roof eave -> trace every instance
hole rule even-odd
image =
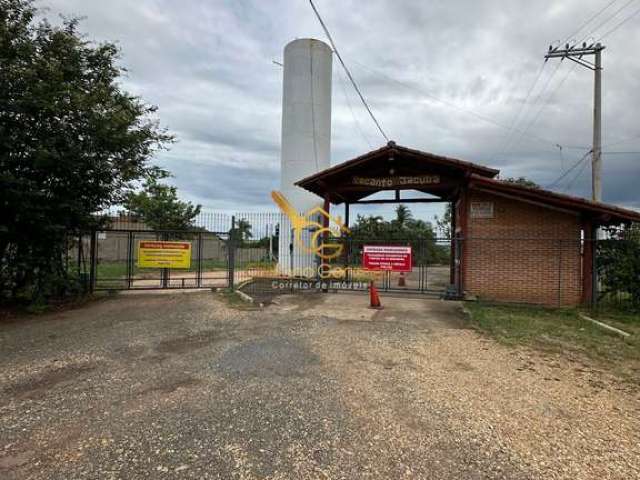
[[[479,176],[492,178],[499,174],[499,170],[465,161],[421,151],[395,144],[395,142],[388,142],[390,143],[378,149],[370,151],[364,154],[303,178],[293,184],[311,191],[305,186],[310,183],[324,178],[330,175],[336,174],[346,169],[354,167],[372,158],[385,152],[404,153],[410,155],[428,157],[444,164],[452,164]]]
[[[479,176],[473,175],[470,184],[471,189],[478,184],[484,185],[497,190],[508,191],[524,197],[532,197],[541,202],[553,205],[559,205],[567,208],[596,216],[608,216],[612,219],[618,219],[622,222],[640,222],[640,213],[613,205],[599,202],[595,202],[581,198],[562,194],[539,188],[528,187],[523,185],[513,184],[497,180]]]

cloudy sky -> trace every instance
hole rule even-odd
[[[343,56],[388,135],[402,145],[501,168],[503,176],[525,176],[547,187],[588,152],[592,134],[593,73],[568,61],[543,63],[543,56],[550,42],[601,38],[607,48],[603,54],[603,143],[605,152],[640,152],[640,55],[640,0],[445,0],[436,1],[410,0],[315,0]],[[83,16],[82,29],[90,39],[116,41],[122,49],[122,64],[130,71],[124,82],[127,89],[159,107],[159,119],[179,140],[170,151],[159,155],[157,162],[171,170],[182,196],[212,210],[259,210],[269,204],[269,191],[278,187],[282,69],[271,62],[282,59],[283,46],[292,39],[303,37],[326,39],[307,0],[136,0],[42,0],[37,4],[48,9],[46,16],[53,20],[60,14]],[[334,60],[332,134],[332,164],[336,164],[385,144]],[[639,209],[640,153],[604,153],[604,201]],[[563,177],[554,190],[590,197],[590,164],[585,160]],[[589,24],[582,25],[604,8]]]

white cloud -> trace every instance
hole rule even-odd
[[[564,148],[561,155],[555,144],[589,147],[591,140],[592,102],[592,73],[579,67],[567,75],[571,65],[565,60],[550,83],[552,94],[543,108],[530,108],[538,93],[534,90],[518,128],[524,128],[536,118],[524,136],[516,133],[508,151],[503,152],[508,130],[464,111],[472,111],[504,126],[511,126],[541,65],[548,44],[569,34],[605,4],[600,0],[501,1],[497,0],[440,2],[373,0],[369,2],[330,0],[317,0],[318,7],[388,135],[404,145],[499,167],[506,176],[526,176],[546,186],[582,155],[581,151]],[[268,189],[277,186],[280,136],[281,69],[271,63],[281,59],[283,46],[295,37],[325,38],[306,1],[188,1],[151,0],[129,1],[43,0],[38,5],[49,8],[48,18],[61,14],[85,16],[81,28],[91,39],[117,41],[122,49],[122,63],[130,70],[124,86],[159,107],[159,118],[179,139],[170,152],[160,154],[158,162],[172,171],[182,194],[211,208],[258,208],[268,201]],[[637,80],[640,73],[640,58],[633,54],[640,42],[639,17],[607,38],[604,55],[604,144],[640,134]],[[342,92],[338,62],[334,62],[332,159],[335,164],[384,143],[349,86]],[[640,171],[639,154],[605,155],[604,200],[640,208],[636,183]],[[569,193],[589,196],[590,178],[588,167],[573,183]],[[640,137],[610,149],[640,152]],[[549,61],[537,85],[542,86],[558,64]],[[633,11],[631,7],[594,33],[602,33]]]

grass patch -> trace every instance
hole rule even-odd
[[[524,345],[549,352],[560,353],[575,353],[594,360],[604,367],[629,380],[640,383],[640,314],[609,309],[582,312],[586,315],[632,334],[629,338],[624,338],[608,332],[581,318],[579,309],[552,309],[540,307],[496,305],[481,303],[466,304],[472,316],[472,325],[504,344],[513,346]]]
[[[248,302],[239,295],[236,291],[229,289],[218,290],[217,295],[230,307],[241,310],[259,310],[258,306]]]
[[[127,265],[126,261],[99,261],[96,268],[96,276],[99,282],[101,279],[110,280],[119,280],[126,279],[127,273]],[[277,264],[273,262],[237,261],[234,267],[236,271],[240,270],[253,269],[270,271],[274,270]],[[228,266],[226,260],[206,260],[202,259],[202,272],[221,271],[228,271]],[[160,269],[140,268],[134,262],[132,272],[133,279],[143,279],[147,277],[160,278]],[[177,275],[184,272],[197,272],[198,268],[198,261],[193,259],[189,269],[170,269]]]

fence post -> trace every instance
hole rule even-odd
[[[593,251],[592,256],[592,307],[597,306],[599,299],[599,287],[598,262],[598,230],[594,225],[592,232]]]
[[[558,307],[562,306],[562,296],[561,298],[562,290],[562,275],[561,277],[562,271],[562,240],[558,240],[558,269],[557,276],[558,274],[557,285],[557,299]]]
[[[428,290],[429,286],[429,282],[428,271],[429,267],[428,248],[426,247],[426,243],[424,239],[419,240],[419,253],[418,258],[420,264],[417,266],[420,273],[419,278],[419,284],[420,292],[423,293]],[[435,244],[436,242],[435,248],[438,248],[436,239]]]
[[[161,285],[163,289],[167,288],[169,283],[169,269],[164,267],[161,271]],[[161,237],[163,241],[167,241],[168,239],[168,235],[167,233],[163,233]]]
[[[81,231],[78,235],[78,239],[77,262],[77,273],[79,278],[83,277],[83,281],[84,287],[86,292],[88,286],[86,282],[86,269],[83,268],[84,253],[83,250],[83,236]]]
[[[228,288],[232,290],[234,289],[235,267],[235,249],[236,223],[235,216],[232,216],[232,221],[231,228],[228,241]]]
[[[97,258],[97,233],[96,229],[91,231],[90,248],[90,260],[89,283],[89,292],[93,294],[96,280]]]
[[[127,265],[127,289],[132,289],[132,281],[133,259],[133,232],[129,230],[128,235],[128,242]]]
[[[202,254],[203,250],[202,245],[202,232],[198,232],[198,261],[197,282],[197,286],[199,289],[202,285]]]
[[[462,288],[462,277],[461,273],[462,265],[462,249],[464,248],[462,240],[460,236],[456,233],[455,242],[455,257],[454,262],[455,266],[454,273],[454,283],[457,297],[461,297],[463,295]]]

